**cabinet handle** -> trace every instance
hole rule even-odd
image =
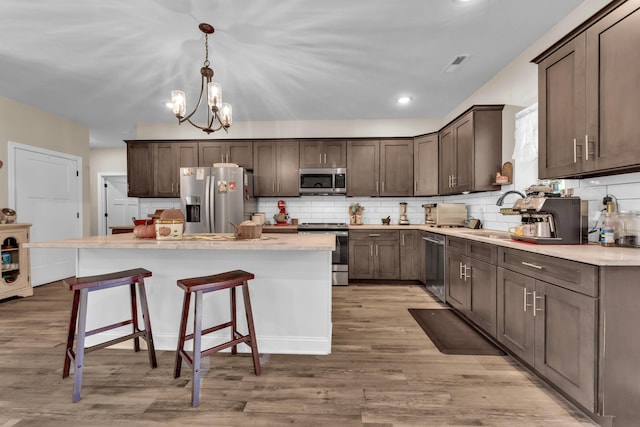
[[[381,193],[384,193],[385,192],[384,187],[384,181],[382,181],[381,184]]]
[[[460,262],[459,265],[459,278],[462,279],[464,278],[463,267],[464,269],[462,262]]]
[[[277,184],[277,193],[280,193],[280,182],[278,179]]]
[[[452,186],[451,181],[452,183],[451,177],[453,176],[449,175],[448,178],[448,187],[451,188]]]
[[[323,162],[323,157],[322,153],[319,154],[320,157],[320,161],[319,161],[321,165]]]
[[[585,160],[589,160],[589,144],[588,135],[589,134],[585,135]]]
[[[457,184],[457,175],[453,174],[455,175],[452,175],[452,187],[455,187]]]
[[[524,288],[523,291],[523,311],[526,312],[528,307],[532,305],[527,303],[527,299],[528,295],[530,295],[533,293],[527,292],[527,288]]]
[[[464,281],[466,282],[468,278],[471,279],[472,277],[470,271],[471,273],[472,268],[467,266],[465,263],[464,268],[465,269],[464,276]]]
[[[418,186],[418,182],[416,181],[415,180],[414,187],[414,194],[417,193]]]
[[[379,184],[380,183],[376,182],[376,193],[380,192],[379,191]]]
[[[405,236],[403,233],[402,238],[402,246],[405,246]]]
[[[531,267],[542,271],[543,267],[538,265],[522,261],[521,264],[525,266]]]
[[[325,152],[324,157],[324,162],[326,165],[327,161],[327,155]]]
[[[371,244],[370,247],[370,257],[373,257],[373,244]]]
[[[272,192],[275,193],[276,193],[275,182],[274,180],[272,183]]]
[[[376,254],[375,254],[377,258],[378,256],[378,245],[375,245],[376,251],[375,250]]]
[[[543,299],[543,297],[539,296],[536,295],[536,291],[533,291],[533,314],[534,318],[536,316],[536,312],[545,310],[538,308],[537,307],[536,303],[537,299]]]
[[[577,161],[577,141],[575,137],[573,140],[573,162],[576,163]]]
[[[380,234],[375,233],[371,233],[370,235],[369,233],[369,237],[380,237]]]
[[[224,154],[221,154],[221,162],[223,163],[225,162],[225,158]]]

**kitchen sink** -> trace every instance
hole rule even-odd
[[[489,238],[495,239],[499,239],[510,240],[511,238],[508,232],[493,230],[474,230],[471,229],[467,230],[459,230],[466,234],[471,235]]]

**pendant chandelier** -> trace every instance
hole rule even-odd
[[[224,128],[226,133],[232,122],[232,108],[230,104],[226,103],[222,103],[222,88],[220,84],[212,81],[214,71],[209,67],[210,63],[208,59],[208,36],[214,33],[214,27],[206,23],[201,23],[198,28],[205,34],[205,60],[203,66],[200,70],[201,78],[201,88],[199,97],[196,105],[193,111],[189,114],[185,116],[186,110],[186,96],[184,91],[178,90],[171,91],[171,100],[173,112],[178,119],[179,125],[185,121],[209,134]],[[207,100],[207,120],[205,126],[201,126],[193,122],[191,118],[196,112],[201,104],[205,93]]]

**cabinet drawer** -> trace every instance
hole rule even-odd
[[[499,248],[498,257],[498,265],[505,268],[560,286],[567,289],[594,297],[598,297],[598,268],[595,266],[564,259],[512,249]]]
[[[398,230],[377,230],[373,229],[366,231],[363,230],[359,231],[349,231],[349,236],[350,240],[399,240],[399,234]]]
[[[471,240],[467,240],[467,254],[469,257],[495,265],[497,264],[497,246],[487,243],[479,242]]]
[[[466,254],[467,241],[468,240],[449,236],[446,236],[446,250],[456,251],[461,253]]]

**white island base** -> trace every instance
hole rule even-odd
[[[184,292],[175,284],[178,279],[216,274],[235,269],[245,270],[255,275],[249,286],[259,353],[330,355],[332,330],[331,313],[331,253],[334,244],[332,236],[325,238],[315,234],[312,241],[303,235],[279,236],[270,241],[252,243],[234,242],[145,242],[140,244],[130,235],[99,236],[76,240],[77,276],[89,276],[140,267],[150,270],[153,276],[145,280],[154,342],[157,350],[176,350]],[[94,329],[130,318],[128,287],[119,287],[88,293],[87,329]],[[229,290],[204,294],[203,328],[230,321]],[[130,333],[130,326],[86,338],[88,346]],[[230,332],[228,328],[203,337],[203,348],[213,346],[229,340]],[[237,303],[239,332],[247,332],[242,298],[238,296]],[[32,243],[29,247],[73,247],[73,241]],[[249,346],[239,345],[237,351],[250,352]],[[291,250],[286,249],[288,241],[293,245]],[[190,319],[192,326],[193,298]]]

